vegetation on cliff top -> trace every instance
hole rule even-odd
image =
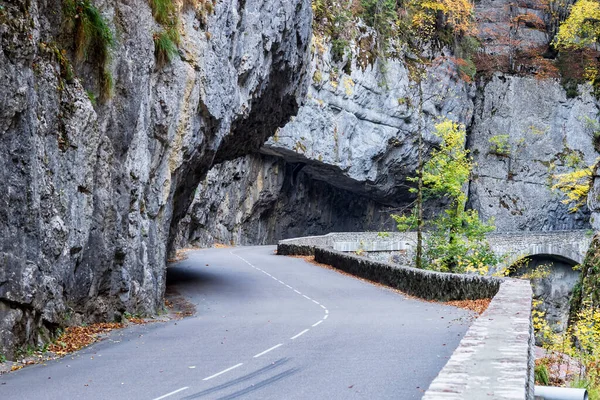
[[[102,98],[106,99],[111,96],[113,87],[113,81],[111,73],[109,69],[110,57],[110,49],[114,46],[115,42],[114,36],[109,26],[97,7],[88,0],[65,0],[63,4],[64,13],[68,24],[74,35],[75,57],[78,62],[86,61],[90,61],[97,65],[99,75],[98,79]]]
[[[497,72],[521,75],[531,75],[541,78],[560,78],[570,98],[578,95],[578,84],[589,82],[594,86],[596,94],[600,95],[600,82],[597,59],[600,54],[597,48],[600,25],[600,2],[596,0],[580,0],[572,6],[562,0],[533,0],[524,8],[510,2],[502,12],[506,13],[506,20],[495,24],[493,28],[484,26],[498,17],[475,9],[473,3],[467,0],[444,0],[440,1],[420,0],[353,0],[348,3],[337,0],[313,0],[315,34],[329,37],[333,62],[342,64],[341,69],[349,74],[354,57],[358,66],[364,69],[378,58],[404,58],[409,61],[415,57],[445,49],[453,51],[451,57],[447,53],[441,57],[453,61],[459,75],[463,80],[470,81],[477,75],[485,77]],[[526,29],[544,32],[550,38],[545,45],[532,46],[521,33]]]
[[[360,67],[365,68],[379,57],[399,57],[407,53],[420,58],[424,41],[434,48],[452,47],[462,58],[463,64],[469,66],[473,64],[470,58],[473,45],[473,4],[467,0],[444,0],[440,1],[418,0],[397,1],[393,0],[353,0],[349,7],[338,0],[313,0],[315,34],[328,36],[331,41],[333,60],[337,62],[345,61],[345,70],[350,69],[351,44],[356,44],[356,58]]]

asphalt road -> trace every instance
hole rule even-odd
[[[0,399],[150,399],[418,399],[446,362],[468,327],[471,313],[452,307],[409,299],[390,290],[293,258],[273,255],[274,247],[247,247],[230,249],[211,249],[191,252],[188,259],[168,268],[169,284],[197,306],[197,315],[182,320],[136,326],[112,333],[110,338],[68,357],[0,376]]]

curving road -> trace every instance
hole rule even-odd
[[[274,247],[248,247],[231,249],[211,249],[191,252],[188,259],[169,268],[169,284],[197,306],[197,315],[183,320],[137,326],[113,333],[110,338],[69,357],[0,376],[0,399],[141,399],[145,400],[214,399],[419,399],[458,344],[469,324],[471,313],[452,307],[408,299],[394,292],[297,259],[273,255]]]

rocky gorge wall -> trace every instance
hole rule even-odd
[[[276,162],[280,171],[288,168],[327,191],[345,191],[362,206],[340,210],[336,224],[308,225],[304,233],[293,223],[299,218],[311,218],[300,209],[320,210],[329,206],[318,197],[308,197],[302,207],[286,208],[292,187],[298,199],[306,193],[306,185],[296,185],[295,174],[281,175],[268,196],[272,209],[278,208],[278,225],[263,225],[261,230],[244,228],[246,222],[268,212],[268,206],[261,202],[257,215],[250,216],[255,196],[244,197],[246,188],[237,182],[257,181],[260,167],[245,170],[242,166],[256,162],[258,156],[230,162],[227,167],[217,166],[213,176],[227,176],[223,169],[244,169],[238,181],[213,180],[199,187],[194,204],[203,204],[209,199],[227,195],[243,199],[245,218],[237,218],[240,208],[223,208],[216,219],[207,214],[202,223],[212,240],[225,243],[258,244],[274,243],[278,239],[336,231],[341,224],[347,230],[383,230],[391,225],[385,214],[397,212],[413,200],[406,178],[414,175],[417,162],[417,121],[415,105],[419,101],[402,62],[388,59],[384,78],[377,64],[362,70],[355,65],[350,75],[336,70],[327,52],[315,54],[317,47],[313,44],[312,74],[313,80],[306,101],[295,118],[264,144],[260,150],[267,165]],[[497,73],[488,79],[470,83],[459,79],[455,66],[446,62],[429,71],[431,77],[425,84],[424,120],[428,149],[435,145],[434,124],[443,116],[465,124],[468,134],[467,145],[476,164],[468,189],[469,203],[486,220],[493,218],[498,232],[588,229],[590,214],[586,206],[575,213],[569,213],[569,206],[561,203],[562,195],[551,189],[553,176],[593,165],[598,155],[594,147],[594,130],[589,121],[596,121],[600,112],[600,102],[592,95],[590,86],[580,85],[578,96],[570,99],[558,79],[542,79]],[[186,232],[192,243],[210,243],[196,239],[205,233]],[[380,215],[375,220],[363,218],[374,213]],[[498,150],[498,140],[505,147]],[[435,204],[430,204],[430,211],[435,211]]]
[[[181,41],[174,59],[162,67],[156,63],[153,33],[163,30],[154,18],[147,0],[108,0],[95,3],[115,39],[103,77],[111,76],[114,83],[111,98],[101,96],[98,70],[91,57],[76,62],[74,39],[67,28],[71,24],[59,0],[0,1],[0,160],[0,190],[3,194],[0,214],[0,353],[10,358],[17,346],[36,345],[56,327],[69,324],[113,319],[124,313],[154,313],[161,309],[165,283],[165,263],[178,221],[185,215],[197,187],[212,165],[241,156],[257,148],[295,113],[305,97],[311,23],[310,1],[302,0],[279,2],[268,0],[213,1],[214,10],[203,17],[184,4],[178,4],[178,29]]]
[[[303,164],[286,163],[282,158],[260,154],[252,154],[239,159],[226,162],[214,167],[197,189],[196,196],[188,214],[179,224],[178,247],[190,246],[209,247],[217,243],[232,245],[270,244],[282,237],[287,237],[296,233],[318,234],[324,231],[355,231],[365,228],[377,231],[387,231],[393,227],[389,219],[389,209],[367,197],[333,187],[325,182],[313,179],[303,171]]]

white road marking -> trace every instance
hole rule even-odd
[[[305,333],[309,331],[309,329],[306,329],[296,335],[292,337],[291,336],[291,340],[293,340],[299,337]]]
[[[325,311],[325,315],[322,320],[319,321],[312,325],[312,327],[316,327],[322,323],[328,318],[329,311],[324,305],[313,299],[303,294],[289,285],[267,272],[253,265],[246,260],[242,257],[238,255],[235,256],[245,261],[249,265],[253,268],[271,277],[275,280],[284,285],[298,294],[313,302],[321,307]],[[202,379],[204,380],[208,380],[218,376],[238,367],[244,364],[242,363],[236,365],[218,373],[209,377]],[[283,345],[284,344],[280,343],[254,356],[254,358],[257,358]],[[291,341],[301,336],[310,330],[309,328],[302,331],[296,335],[290,338]],[[188,389],[186,388],[179,389],[179,390],[166,395],[160,398],[153,400],[158,400],[170,395],[174,394],[182,390]]]
[[[253,358],[257,358],[279,347],[283,345],[282,343],[279,344],[274,346],[254,356]]]
[[[221,375],[234,369],[239,367],[243,365],[243,363],[240,363],[236,365],[226,369],[218,373],[208,377],[204,378],[203,381],[206,381]]]
[[[189,388],[190,387],[184,387],[182,388],[181,388],[172,392],[166,394],[162,396],[158,397],[152,400],[160,400],[175,394],[185,390]]]

